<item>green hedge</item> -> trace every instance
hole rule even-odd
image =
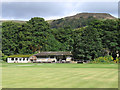
[[[31,55],[11,55],[7,57],[29,57],[33,55],[34,54],[29,54]]]
[[[114,63],[118,62],[118,58],[115,58],[117,59],[113,61],[113,57],[111,56],[106,56],[97,58],[93,61],[90,62],[92,63]]]

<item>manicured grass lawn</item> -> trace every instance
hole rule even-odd
[[[116,64],[34,64],[36,63],[28,64],[11,64],[3,63],[3,67],[2,65],[3,70],[2,74],[3,78],[2,85],[3,88],[118,88],[118,65]]]
[[[2,89],[2,64],[0,62],[0,90]]]

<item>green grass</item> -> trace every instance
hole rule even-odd
[[[23,64],[13,64],[3,63],[2,68],[3,68],[2,77],[3,75],[2,86],[4,88],[117,88],[118,86],[118,65],[116,64],[37,64],[33,63]]]
[[[0,62],[0,90],[2,89],[2,64]]]

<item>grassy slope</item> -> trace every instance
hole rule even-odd
[[[113,16],[107,13],[78,13],[78,14],[71,16],[69,16],[62,18],[54,20],[48,20],[48,24],[49,23],[51,28],[63,28],[65,26],[69,26],[69,24],[72,29],[73,29],[81,27],[83,27],[89,24],[95,19],[101,20],[112,19],[116,19],[114,20],[118,19]]]
[[[3,66],[3,74],[2,72],[3,78],[3,88],[41,88],[117,88],[118,86],[118,71],[117,64],[10,64],[4,63]]]
[[[26,23],[26,21],[14,20],[0,20],[0,24],[1,26],[2,22],[9,22],[10,21],[18,23]]]

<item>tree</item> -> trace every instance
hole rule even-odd
[[[42,46],[41,51],[58,51],[60,47],[61,47],[59,42],[55,39],[51,32],[51,28],[50,30],[49,25],[46,21],[45,22],[43,18],[40,18],[36,17],[34,18],[33,18],[27,22],[29,24],[30,28],[30,32],[32,33],[31,38],[32,36],[32,42],[33,42],[32,46]]]
[[[60,50],[63,51],[72,51],[73,47],[74,40],[73,39],[73,33],[72,29],[68,26],[67,26],[63,28],[53,29],[52,28],[52,33],[57,41],[61,43],[62,46]]]
[[[118,29],[117,27],[118,33],[118,42],[117,40],[118,46],[117,45],[118,49],[119,56],[120,58],[120,17],[118,20]]]
[[[101,39],[97,30],[97,29],[90,26],[86,27],[82,32],[81,30],[81,34],[77,36],[76,37],[74,41],[75,43],[74,44],[73,55],[74,53],[74,58],[85,60],[90,60],[95,58],[101,56],[102,52],[101,53],[102,49],[102,46]]]
[[[30,20],[26,23],[7,22],[4,22],[2,28],[3,26],[3,33],[2,35],[3,39],[3,43],[2,41],[3,48],[2,50],[5,55],[20,54],[29,54],[36,53],[38,51],[57,51],[62,50],[63,45],[57,40],[55,38],[51,31],[50,27],[49,29],[49,25],[43,18],[33,17],[35,18],[31,18],[31,20]]]
[[[18,41],[19,42],[17,37],[18,35],[17,36],[18,32],[18,27],[20,24],[12,22],[4,22],[2,25],[2,51],[5,55],[9,55],[13,54],[18,53],[18,48],[17,50],[18,45]]]
[[[120,45],[118,42],[120,41],[118,37],[119,37],[120,33],[119,35],[118,24],[118,20],[112,20],[108,19],[110,20],[96,20],[90,24],[91,26],[95,28],[99,31],[100,37],[102,40],[103,47],[107,49],[108,51],[109,49],[111,53],[115,52],[119,49],[119,45]]]

